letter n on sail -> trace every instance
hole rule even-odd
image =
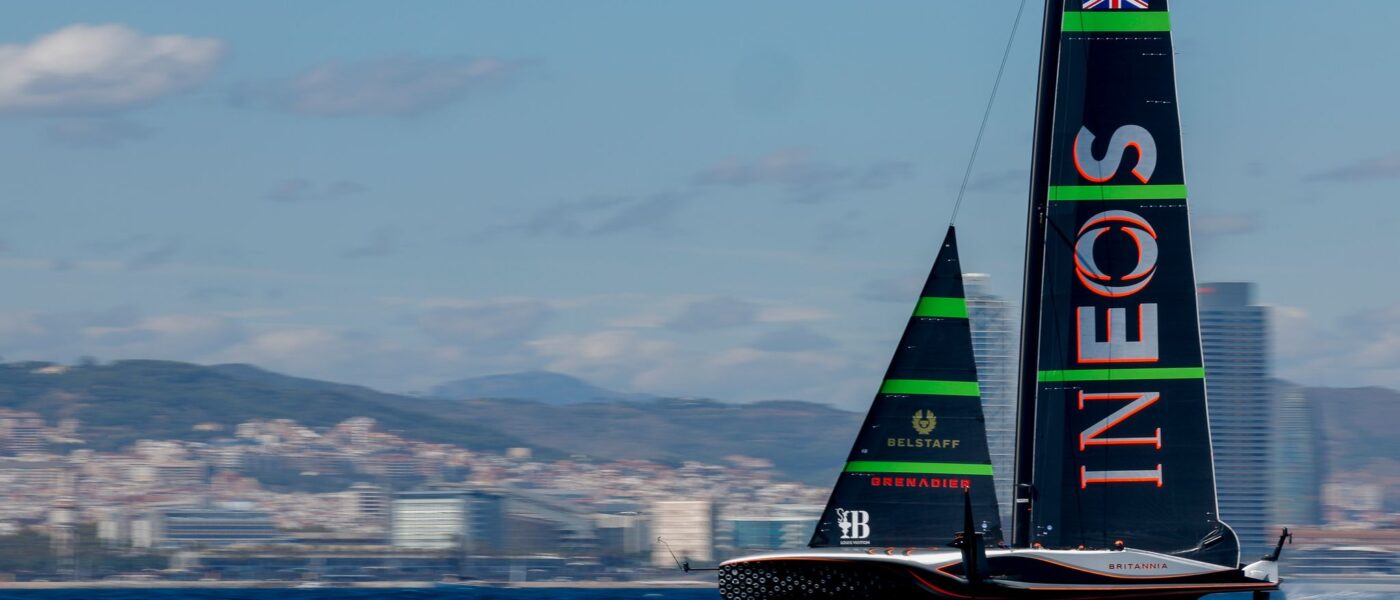
[[[1104,433],[1157,402],[1161,399],[1161,394],[1156,392],[1110,393],[1087,393],[1080,389],[1078,408],[1084,410],[1086,401],[1112,400],[1117,401],[1128,401],[1128,404],[1107,416],[1080,433],[1079,442],[1080,451],[1084,451],[1089,446],[1128,445],[1153,445],[1159,451],[1162,447],[1162,431],[1160,427],[1156,428],[1154,437],[1119,437],[1113,438],[1101,437]]]

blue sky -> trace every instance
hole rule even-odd
[[[797,397],[855,407],[867,402],[910,307],[910,283],[922,277],[941,236],[1017,3],[988,2],[580,3],[551,2],[386,4],[365,2],[184,4],[175,2],[37,3],[10,7],[0,30],[0,290],[0,354],[7,360],[165,358],[203,362],[248,362],[290,373],[412,392],[452,378],[528,369],[558,370],[622,390],[743,400]],[[1400,4],[1377,0],[1321,11],[1315,2],[1173,2],[1179,82],[1200,280],[1256,280],[1262,301],[1275,306],[1277,375],[1307,383],[1400,385],[1400,304],[1393,276],[1400,183],[1400,83],[1386,57],[1400,54]],[[1039,15],[1031,1],[959,223],[965,269],[992,273],[994,292],[1017,298]]]

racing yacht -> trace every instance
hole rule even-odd
[[[1198,598],[1215,593],[1246,592],[1258,599],[1278,594],[1278,557],[1288,534],[1285,529],[1273,554],[1241,565],[1239,539],[1219,517],[1206,399],[1169,15],[1166,0],[1048,0],[1044,22],[1031,177],[1017,410],[1016,459],[1009,540],[1004,536],[993,480],[954,227],[949,229],[807,550],[747,556],[719,565],[720,594],[727,600],[975,598]]]

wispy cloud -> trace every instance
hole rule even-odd
[[[380,227],[371,232],[368,240],[341,253],[341,257],[350,259],[379,258],[392,254],[398,247],[398,236],[396,231],[387,227]]]
[[[420,332],[429,337],[447,342],[470,343],[482,343],[521,342],[535,333],[554,316],[555,312],[546,302],[536,299],[522,298],[472,302],[461,305],[432,307],[425,310],[413,318]]]
[[[115,147],[130,142],[149,138],[155,129],[124,119],[112,117],[71,117],[54,120],[44,127],[44,134],[51,142],[70,147],[105,148]]]
[[[636,232],[671,233],[675,231],[674,218],[692,198],[693,194],[666,192],[642,196],[595,197],[555,202],[534,211],[518,222],[486,229],[476,237],[490,237],[508,232],[518,232],[533,237],[551,236],[566,237],[598,236]]]
[[[683,307],[681,311],[664,323],[665,327],[677,331],[689,333],[701,332],[749,325],[757,321],[760,315],[760,307],[755,303],[735,298],[725,297],[717,297],[692,302]]]
[[[265,196],[270,200],[283,203],[294,203],[317,200],[337,199],[360,194],[366,190],[365,186],[357,182],[346,180],[339,180],[324,184],[318,184],[303,178],[288,178],[278,182]]]
[[[739,188],[768,186],[781,189],[790,200],[809,203],[830,200],[847,193],[884,189],[909,179],[913,173],[912,164],[904,161],[878,161],[862,165],[840,165],[813,159],[809,150],[801,148],[791,148],[778,151],[751,161],[730,159],[696,173],[691,179],[697,187],[726,187]]]
[[[831,349],[837,347],[838,343],[834,338],[820,333],[807,326],[801,325],[793,325],[764,333],[750,345],[755,349],[770,352],[806,352]]]
[[[0,44],[0,113],[77,114],[110,113],[146,104],[168,95],[192,89],[207,80],[216,70],[224,51],[223,42],[212,38],[199,38],[182,35],[147,35],[121,24],[90,25],[77,23],[40,37],[29,44]]]
[[[858,289],[857,296],[862,299],[883,302],[896,302],[911,303],[917,298],[922,287],[922,279],[915,277],[905,277],[899,278],[889,277],[870,280]]]
[[[1191,229],[1193,233],[1203,237],[1218,237],[1243,234],[1258,231],[1262,226],[1264,218],[1262,214],[1255,212],[1247,213],[1192,213],[1191,218]]]
[[[1309,175],[1304,178],[1305,181],[1324,181],[1347,182],[1381,179],[1400,178],[1400,155],[1381,158],[1370,159],[1338,166],[1334,168]]]
[[[85,248],[90,251],[102,255],[104,260],[114,260],[114,266],[127,270],[140,270],[153,268],[169,263],[179,251],[182,244],[180,239],[143,234],[137,234],[114,240],[102,241],[86,244]],[[50,266],[55,270],[68,270],[81,265],[72,261],[60,260],[55,262]]]
[[[483,91],[495,88],[510,80],[533,63],[489,57],[422,58],[412,57],[396,57],[356,62],[330,62],[316,66],[288,80],[246,85],[237,90],[232,97],[235,104],[264,107],[310,116],[413,116],[441,109]]]

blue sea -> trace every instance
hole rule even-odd
[[[397,599],[414,600],[719,600],[718,591],[710,589],[500,589],[462,587],[458,588],[388,589],[139,589],[0,590],[0,600],[326,600]],[[1392,600],[1400,597],[1400,593],[1321,588],[1313,586],[1287,586],[1286,600]],[[1212,596],[1209,600],[1249,600],[1249,594],[1225,594]]]

